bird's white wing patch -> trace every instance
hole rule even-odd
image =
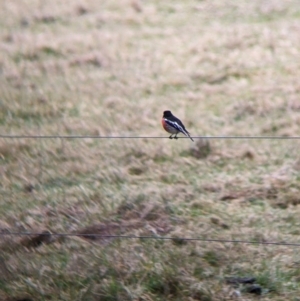
[[[166,123],[178,130],[180,132],[187,136],[188,136],[188,134],[177,122],[166,119],[165,118]]]

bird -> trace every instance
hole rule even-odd
[[[182,122],[176,117],[168,110],[167,110],[163,112],[163,116],[161,121],[162,123],[163,128],[169,133],[172,134],[168,137],[171,139],[178,139],[177,134],[180,132],[184,134],[184,135],[188,137],[193,141],[194,141],[190,135],[190,134],[186,129]]]

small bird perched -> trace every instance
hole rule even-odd
[[[191,137],[189,133],[186,129],[182,122],[176,117],[171,113],[172,112],[168,110],[163,112],[162,123],[163,128],[169,133],[171,133],[170,137],[168,138],[173,139],[178,139],[177,134],[180,132],[184,134],[184,135],[188,137],[193,141],[194,141]],[[172,136],[175,135],[174,137]]]

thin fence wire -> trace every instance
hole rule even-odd
[[[40,236],[47,237],[45,236],[66,237],[82,237],[89,238],[95,240],[96,238],[101,239],[109,238],[130,239],[136,239],[171,240],[194,241],[207,242],[211,243],[216,242],[223,243],[244,244],[267,245],[279,246],[296,247],[300,247],[300,243],[287,242],[265,241],[257,241],[243,240],[219,239],[201,238],[181,237],[159,236],[146,236],[124,235],[104,235],[96,233],[51,233],[46,231],[44,232],[0,232],[0,236]]]
[[[109,238],[130,239],[144,239],[167,240],[197,241],[210,243],[217,242],[222,243],[245,244],[280,246],[293,247],[300,247],[300,243],[268,241],[259,241],[222,239],[202,238],[181,237],[159,236],[146,236],[124,235],[103,235],[96,233],[65,233],[35,232],[12,232],[4,231],[0,233],[0,237],[9,236],[43,236],[66,237],[83,237],[93,239],[105,239]],[[106,136],[84,135],[29,135],[7,134],[0,134],[0,138],[11,139],[167,139],[170,137],[154,136]],[[300,136],[191,136],[195,139],[227,139],[272,140],[299,140]],[[177,137],[180,139],[189,139],[189,137]]]
[[[105,136],[83,135],[20,135],[0,134],[0,138],[13,139],[168,139],[168,136]],[[191,138],[198,139],[243,139],[248,140],[246,139],[253,140],[299,140],[300,136],[191,136]],[[191,139],[188,137],[178,137],[178,139]]]

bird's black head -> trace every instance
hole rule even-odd
[[[163,117],[168,118],[168,117],[172,116],[172,115],[171,111],[167,110],[163,112]]]

